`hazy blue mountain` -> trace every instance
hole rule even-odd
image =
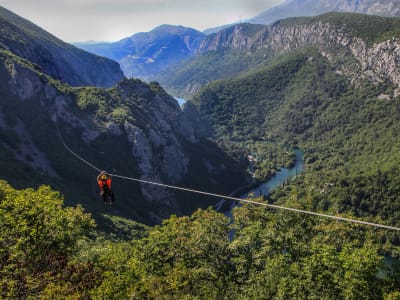
[[[194,29],[181,26],[162,25],[149,32],[138,33],[114,43],[90,43],[86,44],[82,43],[76,43],[78,47],[96,54],[110,58],[120,63],[125,75],[129,77],[137,77],[145,79],[150,79],[155,74],[169,66],[190,57],[196,50],[205,35]]]
[[[89,53],[64,42],[27,20],[20,17],[8,10],[0,6],[0,48],[7,50],[40,66],[43,72],[57,79],[67,83],[73,86],[82,86],[87,85],[108,87],[123,79],[123,74],[118,64],[110,60]]]

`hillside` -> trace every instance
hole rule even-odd
[[[397,19],[333,13],[317,17],[289,19],[270,26],[241,24],[208,37],[197,46],[199,50],[182,71],[174,73],[176,88],[191,87],[192,99],[181,108],[159,83],[126,78],[109,88],[88,86],[73,87],[49,75],[44,67],[0,47],[0,233],[0,299],[344,299],[392,300],[400,297],[400,231],[392,230],[302,214],[303,210],[400,227],[400,125],[399,24]],[[219,199],[114,178],[115,204],[106,207],[99,198],[94,166],[120,175],[226,194],[248,183],[244,165],[238,164],[250,154],[254,155],[255,178],[266,181],[278,168],[294,164],[293,149],[304,151],[305,168],[302,174],[269,194],[232,209],[231,218],[210,207]],[[74,157],[62,143],[61,136],[71,149],[86,159],[86,163]],[[289,206],[293,211],[265,207],[265,203]]]
[[[72,86],[94,86],[109,87],[113,85],[124,78],[123,74],[118,64],[106,58],[97,56],[81,50],[60,40],[29,21],[22,18],[16,15],[10,11],[0,6],[0,49],[4,49],[32,62],[40,67],[41,71],[54,78],[67,83]]]
[[[117,205],[109,211],[100,203],[96,183],[96,171],[80,162],[64,148],[57,135],[56,121],[64,139],[70,147],[93,164],[110,172],[126,176],[223,192],[228,192],[245,183],[245,177],[236,164],[212,143],[204,139],[207,135],[207,127],[203,125],[195,109],[189,105],[183,113],[176,101],[156,83],[146,84],[138,80],[125,80],[109,89],[90,87],[72,88],[40,72],[33,64],[6,51],[0,49],[0,125],[1,177],[19,188],[48,184],[65,194],[67,204],[81,204],[99,219],[104,214],[118,215],[150,223],[157,223],[172,213],[183,214],[214,203],[212,198],[201,202],[195,197],[188,199],[186,194],[115,179],[114,187],[117,197]]]
[[[355,14],[330,13],[315,17],[287,19],[269,26],[246,24],[239,24],[208,36],[201,42],[197,55],[182,63],[172,67],[156,78],[163,86],[177,94],[189,97],[202,87],[214,80],[234,77],[256,66],[267,63],[275,56],[308,46],[315,46],[321,54],[329,59],[338,72],[344,73],[352,77],[355,81],[359,82],[366,78],[375,81],[385,80],[388,76],[390,81],[399,83],[398,63],[396,61],[396,52],[399,47],[399,18],[387,18]],[[167,76],[170,72],[176,75],[172,78]]]
[[[194,52],[205,35],[194,29],[181,26],[161,25],[148,32],[137,33],[129,37],[113,43],[92,43],[88,44],[80,43],[75,45],[90,52],[112,59],[120,63],[126,77],[135,77],[147,80],[151,80],[156,74],[167,67],[183,60],[191,56]]]
[[[338,73],[327,58],[322,56],[314,46],[275,58],[271,63],[236,79],[215,82],[202,90],[193,99],[203,117],[211,123],[216,133],[216,139],[226,144],[226,148],[240,148],[247,152],[254,152],[258,159],[256,175],[262,178],[269,175],[279,161],[290,163],[290,157],[285,156],[296,146],[306,153],[307,170],[302,178],[286,191],[291,194],[295,188],[301,196],[307,195],[315,209],[323,209],[335,212],[351,212],[356,215],[370,217],[376,216],[390,224],[400,224],[397,212],[400,206],[398,196],[400,151],[396,138],[400,132],[399,96],[392,96],[398,85],[389,81],[378,83],[369,82],[359,87],[355,86],[351,77]],[[285,193],[273,198],[276,201],[283,201]]]

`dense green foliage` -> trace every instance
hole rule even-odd
[[[84,213],[81,207],[71,208],[62,208],[63,200],[59,194],[43,186],[36,190],[29,189],[19,191],[15,190],[3,181],[0,181],[0,225],[2,229],[0,235],[0,298],[5,299],[34,299],[40,294],[46,295],[48,293],[61,296],[65,292],[71,295],[85,295],[88,288],[92,287],[98,279],[97,273],[93,271],[93,267],[89,262],[73,263],[69,262],[69,256],[76,252],[77,240],[85,236],[95,224],[89,215]]]
[[[214,83],[200,92],[194,99],[203,115],[213,124],[221,144],[227,144],[226,149],[239,148],[258,157],[258,176],[263,177],[268,176],[273,168],[278,166],[286,152],[295,147],[303,149],[306,155],[307,170],[300,182],[295,183],[299,189],[300,194],[310,197],[313,209],[335,212],[349,212],[357,216],[368,217],[388,224],[399,225],[398,208],[400,204],[398,196],[400,151],[397,139],[400,132],[399,99],[383,100],[377,98],[381,94],[393,95],[393,86],[389,83],[377,84],[367,83],[356,89],[346,78],[335,73],[331,68],[327,60],[311,49],[307,49],[280,57],[264,68],[237,79]],[[285,191],[279,191],[270,199],[283,202]],[[275,152],[275,156],[268,155],[269,151],[280,144],[281,150]],[[398,236],[390,235],[389,240],[393,243],[398,244]]]
[[[62,199],[59,194],[46,187],[18,191],[1,181],[0,186],[0,206],[2,231],[0,237],[0,296],[4,298],[45,299],[253,299],[383,299],[398,295],[399,274],[395,268],[384,269],[379,241],[382,232],[358,226],[325,221],[311,217],[305,217],[288,212],[270,211],[261,206],[247,205],[234,210],[234,223],[224,216],[211,209],[198,211],[187,217],[172,217],[164,221],[162,225],[135,234],[134,238],[112,242],[96,234],[93,230],[93,220],[79,208],[62,208]],[[289,205],[304,207],[309,205],[306,198],[300,198],[292,193]]]

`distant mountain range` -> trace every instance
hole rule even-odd
[[[292,18],[277,22],[272,25],[240,24],[225,29],[207,36],[200,45],[197,55],[162,72],[156,78],[162,85],[175,94],[183,95],[188,98],[212,81],[235,77],[261,64],[265,64],[278,55],[308,46],[317,46],[321,52],[337,64],[337,68],[351,75],[355,80],[367,77],[379,82],[379,78],[391,78],[396,84],[400,82],[395,53],[398,46],[397,39],[391,41],[385,40],[390,37],[396,38],[399,34],[400,18],[389,18],[359,14],[339,13],[329,13],[314,17]],[[353,64],[350,68],[344,61],[348,62],[353,59]],[[381,54],[386,59],[378,59]],[[174,74],[173,78],[167,74]],[[339,53],[341,57],[337,58]]]
[[[75,45],[87,51],[115,60],[120,63],[125,75],[129,77],[136,77],[148,80],[160,71],[173,64],[192,56],[205,36],[206,35],[194,29],[181,26],[162,25],[149,32],[138,33],[114,43],[78,43]]]
[[[181,64],[183,69],[188,59],[199,53],[203,52],[211,34],[231,27],[230,31],[237,29],[237,26],[227,25],[207,30],[203,33],[191,28],[187,28],[180,26],[162,25],[149,32],[135,34],[130,37],[114,43],[79,43],[75,45],[87,51],[115,60],[120,63],[122,69],[127,77],[137,77],[148,81],[158,80],[171,70],[178,70],[173,66]],[[277,6],[269,9],[253,18],[245,21],[249,23],[269,25],[277,21],[291,17],[310,16],[316,16],[330,11],[363,13],[384,16],[400,16],[400,5],[399,1],[381,0],[376,1],[366,0],[342,0],[338,1],[326,0],[288,0]],[[223,39],[222,34],[228,34],[229,30],[221,32],[218,36]],[[195,92],[198,86],[196,85],[188,88]],[[197,73],[190,76],[197,76]],[[175,92],[176,89],[169,89]]]

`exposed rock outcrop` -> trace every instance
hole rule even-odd
[[[143,180],[169,184],[183,184],[185,177],[198,172],[209,173],[209,184],[217,185],[221,172],[227,171],[220,168],[221,162],[211,157],[191,153],[191,147],[200,147],[201,140],[209,134],[209,128],[201,118],[193,104],[187,104],[185,109],[181,109],[174,98],[169,95],[155,82],[148,84],[135,79],[122,81],[111,89],[93,88],[72,89],[68,86],[54,80],[39,71],[27,61],[0,49],[0,63],[1,75],[5,80],[0,83],[0,92],[7,96],[0,99],[0,134],[11,134],[13,142],[9,144],[0,142],[0,150],[6,151],[23,165],[31,167],[31,172],[56,180],[63,181],[66,175],[75,178],[81,172],[92,172],[91,168],[86,168],[80,161],[75,167],[83,169],[69,169],[68,161],[77,161],[62,144],[57,136],[58,126],[67,144],[75,151],[94,166],[101,168],[111,166],[109,170],[117,174],[123,169],[122,174]],[[136,204],[139,200],[150,208],[146,211],[146,219],[156,223],[173,213],[180,213],[180,207],[173,190],[141,182],[135,195],[129,193],[121,195],[119,190],[118,200],[125,197]],[[193,159],[209,162],[203,166],[196,165],[196,171],[190,166]],[[92,106],[87,109],[79,106],[79,99],[90,102]],[[46,136],[55,138],[52,147],[47,147]],[[119,157],[121,151],[126,151],[130,146],[130,152],[121,155],[125,160]],[[43,132],[37,132],[37,128],[33,128],[32,124],[39,125]],[[114,144],[122,145],[123,149],[114,149]],[[11,126],[6,118],[15,120]],[[113,152],[117,157],[108,157]],[[131,192],[132,187],[128,185],[127,190]],[[59,161],[61,155],[63,162]]]
[[[258,27],[258,31],[250,36],[243,34],[242,24],[224,30],[207,38],[202,44],[199,51],[203,53],[226,48],[255,51],[262,48],[270,50],[274,55],[287,53],[293,50],[309,46],[316,46],[321,54],[329,59],[338,71],[351,77],[355,83],[366,78],[374,82],[381,81],[388,79],[400,87],[400,38],[394,38],[384,41],[375,43],[371,45],[343,25],[332,24],[321,20],[322,21],[299,23],[294,22],[287,24],[283,22],[279,22],[271,26]]]

